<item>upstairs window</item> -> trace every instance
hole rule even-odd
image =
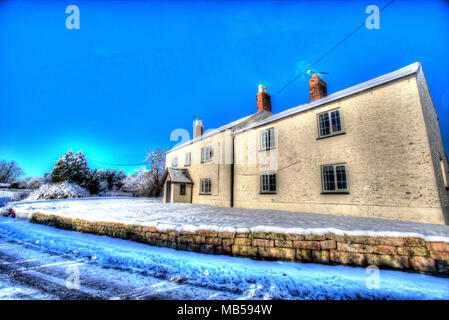
[[[185,154],[185,166],[189,166],[191,163],[191,153],[189,152]]]
[[[186,195],[186,184],[181,184],[180,187],[180,195]]]
[[[276,173],[270,172],[266,172],[268,173],[262,173],[261,176],[261,193],[276,193]]]
[[[267,150],[271,149],[275,147],[275,135],[274,128],[270,128],[261,132],[260,139],[261,139],[260,142],[261,150]]]
[[[174,157],[173,159],[172,157],[172,168],[177,168],[178,166],[178,157]]]
[[[319,129],[319,136],[322,137],[329,136],[334,134],[341,133],[342,131],[341,119],[340,110],[335,110],[324,113],[318,115]]]
[[[211,194],[211,179],[209,178],[205,178],[207,179],[200,179],[200,194]]]
[[[201,162],[207,162],[212,160],[212,148],[211,146],[207,146],[207,147],[201,149]]]
[[[336,165],[328,165],[322,166],[322,179],[323,191],[324,193],[341,192],[348,192],[348,187],[346,169],[346,164],[338,164]]]

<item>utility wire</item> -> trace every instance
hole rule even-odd
[[[282,88],[273,94],[273,97],[277,95],[289,86],[301,76],[308,70],[323,59],[344,42],[359,30],[365,25],[364,21],[362,24],[357,27],[350,33],[341,40],[324,54],[321,56],[311,64],[303,71],[297,75],[291,80],[285,84]],[[386,5],[380,9],[380,13],[381,12],[396,0],[392,0]]]
[[[89,161],[100,164],[114,166],[134,166],[149,165],[146,163],[139,163],[129,164],[111,163],[105,162],[94,160],[95,159],[90,159],[88,158]]]

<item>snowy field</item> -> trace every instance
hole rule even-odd
[[[55,268],[57,255],[63,255],[80,262],[80,281],[81,291],[93,281],[100,282],[105,281],[103,287],[87,288],[85,292],[92,294],[92,290],[103,290],[105,293],[97,292],[100,297],[114,298],[113,293],[107,291],[114,287],[121,286],[120,292],[126,291],[128,296],[119,296],[115,298],[124,298],[139,299],[144,291],[159,288],[164,292],[179,292],[170,298],[213,299],[449,299],[449,279],[398,271],[380,270],[378,286],[369,279],[373,275],[363,268],[275,261],[260,261],[235,257],[207,255],[151,246],[124,240],[63,230],[45,226],[32,224],[27,221],[0,217],[0,254],[5,252],[10,256],[17,251],[11,259],[20,260],[38,259],[45,262],[50,252],[53,258],[43,266],[34,266],[22,268],[28,275],[36,270],[48,270],[42,276],[53,278],[55,274],[48,268]],[[0,277],[0,299],[17,296],[18,292],[28,297],[34,294],[32,289],[8,282],[6,278]],[[42,250],[24,254],[25,250],[21,248],[14,249],[14,242],[22,243],[23,248]],[[111,267],[130,272],[126,276],[116,273]],[[43,280],[42,287],[48,287],[49,283]],[[194,295],[189,294],[195,288]],[[43,258],[38,257],[45,254]]]
[[[320,214],[290,212],[271,210],[257,210],[234,208],[225,208],[193,204],[163,204],[160,199],[138,198],[87,198],[82,199],[17,202],[10,205],[19,216],[26,217],[35,212],[96,221],[115,222],[140,225],[155,226],[160,230],[175,229],[180,231],[213,230],[219,231],[260,232],[311,233],[321,234],[328,232],[333,232],[337,234],[383,236],[410,236],[421,237],[428,241],[442,241],[449,242],[449,226],[426,224],[371,218],[345,217]]]

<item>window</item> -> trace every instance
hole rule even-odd
[[[180,195],[186,195],[186,184],[181,184],[180,187]]]
[[[211,146],[207,146],[207,147],[201,149],[201,163],[211,161],[212,157],[212,148]]]
[[[276,193],[276,173],[271,173],[273,172],[269,173],[262,173],[261,176],[261,193]]]
[[[325,193],[330,192],[328,193],[337,192],[347,192],[348,190],[346,168],[346,164],[338,164],[336,165],[328,165],[322,166],[322,176],[323,192]]]
[[[201,179],[200,182],[200,194],[211,194],[211,179],[207,178],[205,179]]]
[[[322,137],[340,133],[342,132],[341,118],[340,114],[340,110],[335,110],[329,112],[323,113],[318,115],[319,129],[319,136]]]
[[[275,147],[275,137],[274,128],[270,128],[261,132],[260,149],[263,150],[267,150]]]
[[[172,157],[172,168],[177,168],[178,166],[178,157],[174,157],[173,159]]]
[[[191,163],[191,153],[189,152],[185,154],[185,166],[189,166]]]
[[[443,160],[441,159],[440,158],[440,163],[442,174],[444,185],[447,188],[449,188],[448,182],[445,169],[444,166]]]

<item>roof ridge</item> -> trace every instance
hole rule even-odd
[[[387,83],[405,76],[419,71],[421,67],[421,62],[416,62],[391,72],[366,81],[342,90],[336,92],[323,98],[306,103],[280,112],[260,121],[254,123],[233,133],[235,135],[253,128],[278,120],[300,112],[314,108],[326,103],[360,92],[364,91],[382,84]]]

